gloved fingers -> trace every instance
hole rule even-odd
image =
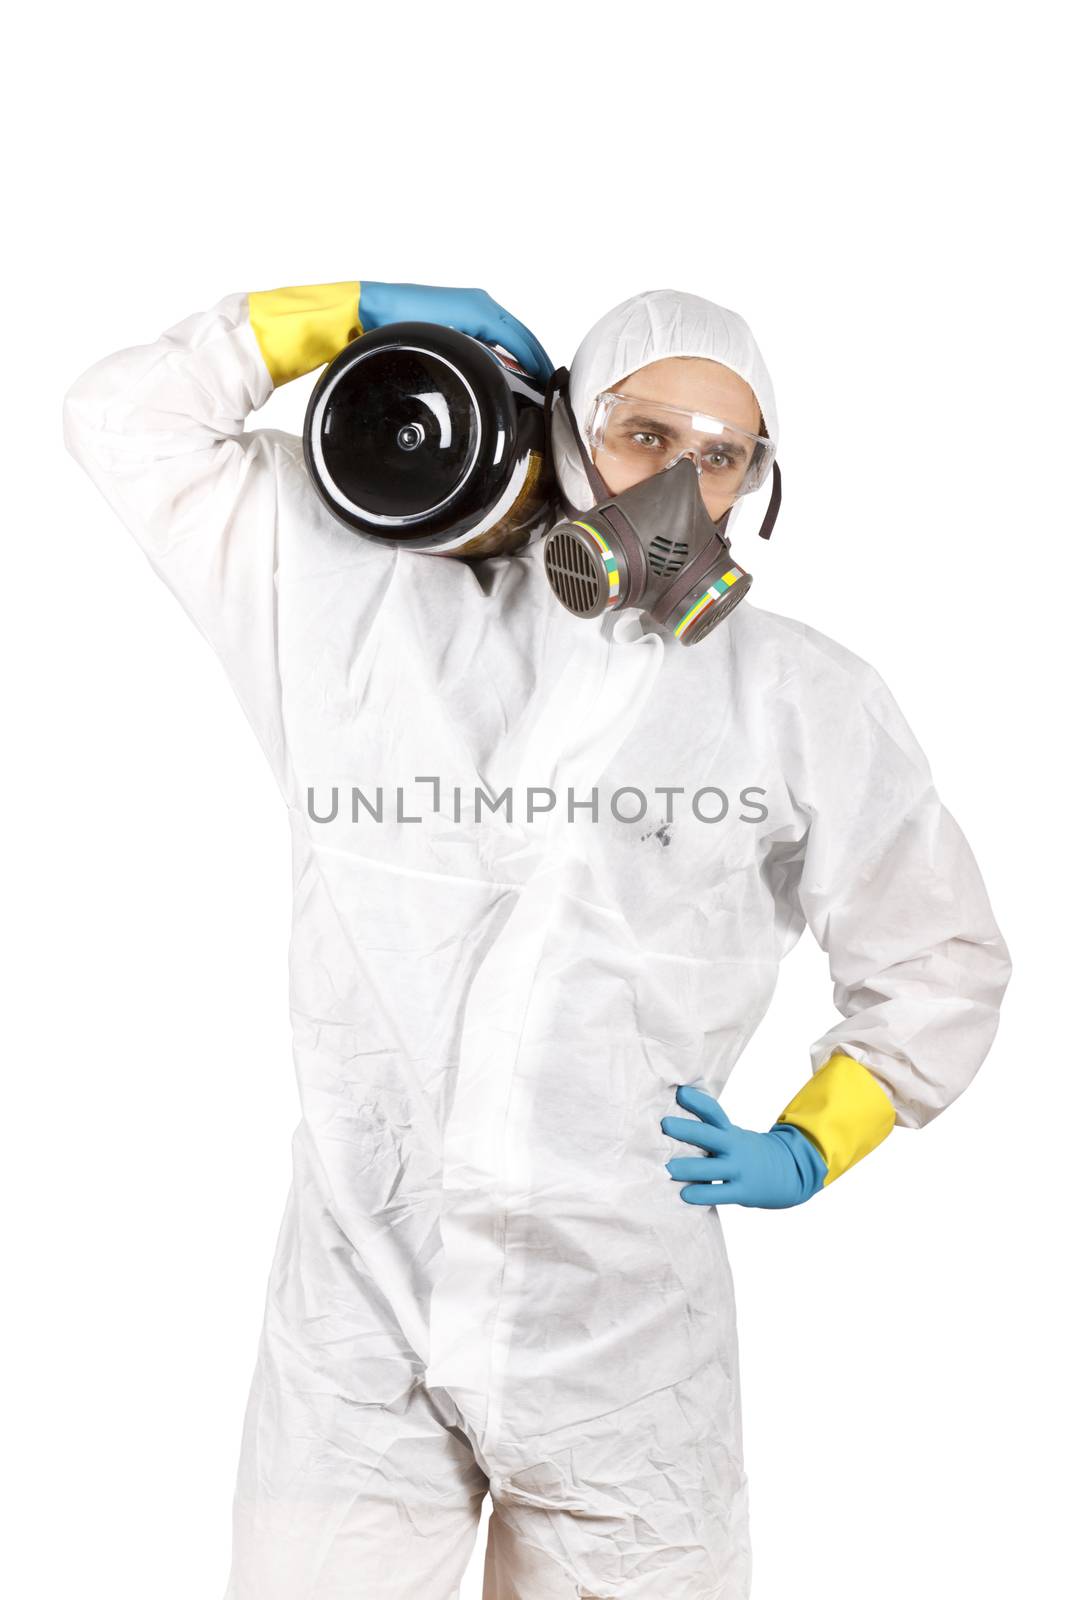
[[[530,329],[494,302],[493,306],[495,314],[489,322],[482,337],[486,337],[499,344],[517,358],[528,372],[546,379],[550,378],[554,369],[547,353]]]
[[[360,303],[364,330],[383,326],[391,321],[410,319],[431,321],[490,343],[498,343],[510,353],[530,372],[548,380],[554,369],[547,353],[530,330],[508,312],[484,288],[440,286],[407,283],[382,283],[365,279],[361,285]]]
[[[711,1095],[693,1085],[680,1085],[676,1091],[676,1099],[684,1108],[698,1116],[704,1121],[721,1129],[728,1129],[734,1126],[718,1101]]]
[[[726,1203],[740,1203],[740,1193],[737,1184],[726,1182],[720,1183],[708,1183],[692,1184],[680,1191],[681,1199],[689,1204],[700,1205],[716,1205]]]
[[[672,1178],[693,1183],[708,1183],[720,1180],[734,1180],[740,1175],[736,1165],[722,1157],[703,1158],[699,1157],[674,1157],[664,1164]]]
[[[736,1148],[734,1130],[710,1126],[706,1123],[692,1118],[666,1116],[661,1119],[661,1130],[670,1137],[697,1146],[709,1154],[724,1155],[733,1154]]]

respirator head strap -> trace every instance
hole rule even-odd
[[[620,570],[626,573],[618,604],[624,605],[644,590],[649,576],[649,566],[646,552],[641,540],[622,511],[613,500],[594,507],[595,517],[610,529],[614,539],[614,547],[624,560]]]
[[[776,458],[772,464],[772,492],[764,518],[759,531],[759,538],[769,539],[773,530],[779,511],[782,496],[781,473]]]
[[[551,454],[551,436],[553,401],[554,395],[558,391],[569,429],[580,457],[585,474],[597,502],[612,498],[611,492],[589,455],[575,417],[569,394],[569,369],[562,367],[555,370],[549,382],[545,396],[545,416],[546,450]],[[559,496],[569,515],[573,517],[581,515],[581,510],[568,499],[561,483],[557,483]]]

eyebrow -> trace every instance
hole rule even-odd
[[[626,414],[621,420],[627,428],[642,428],[670,438],[677,438],[680,431],[664,419],[638,413]],[[717,448],[743,455],[747,454],[743,447],[730,441],[721,440]]]
[[[627,427],[642,427],[651,431],[676,437],[678,431],[673,425],[660,418],[638,413],[626,413],[622,420]]]

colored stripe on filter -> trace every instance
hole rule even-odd
[[[591,535],[599,547],[603,556],[608,585],[608,605],[615,603],[619,597],[620,582],[617,562],[613,552],[597,529],[580,519],[575,519],[575,525],[581,527]]]
[[[716,602],[736,582],[743,576],[741,569],[734,567],[717,579],[706,592],[685,615],[676,626],[674,630],[676,637],[680,638],[700,615]]]

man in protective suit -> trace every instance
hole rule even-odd
[[[733,1292],[718,1204],[787,1205],[809,1198],[900,1126],[922,1127],[965,1088],[990,1047],[1010,964],[973,859],[896,704],[870,666],[813,629],[745,602],[692,650],[630,607],[592,623],[568,613],[550,591],[538,546],[476,562],[435,558],[359,538],[329,515],[308,480],[299,439],[244,424],[277,385],[326,362],[363,329],[414,315],[497,341],[543,373],[541,347],[483,293],[355,282],[229,297],[148,344],[112,355],[79,378],[65,401],[68,444],[219,654],[289,807],[295,868],[290,1000],[302,1111],[242,1443],[228,1600],[456,1600],[487,1488],[492,1494],[485,1600],[745,1600],[750,1569]],[[743,319],[689,294],[638,294],[597,322],[574,355],[568,392],[579,429],[612,388],[688,405],[706,380],[737,426],[778,439],[772,384]],[[733,1128],[716,1099],[770,1001],[780,960],[808,925],[828,955],[839,1017],[811,1047],[811,1076],[767,1133]],[[648,796],[638,826],[620,809],[470,814],[436,807],[424,774],[440,775],[442,789]],[[308,790],[405,788],[402,814],[313,821]],[[580,512],[597,499],[558,404],[551,444],[561,490]],[[712,786],[727,799],[725,816],[691,801]]]

